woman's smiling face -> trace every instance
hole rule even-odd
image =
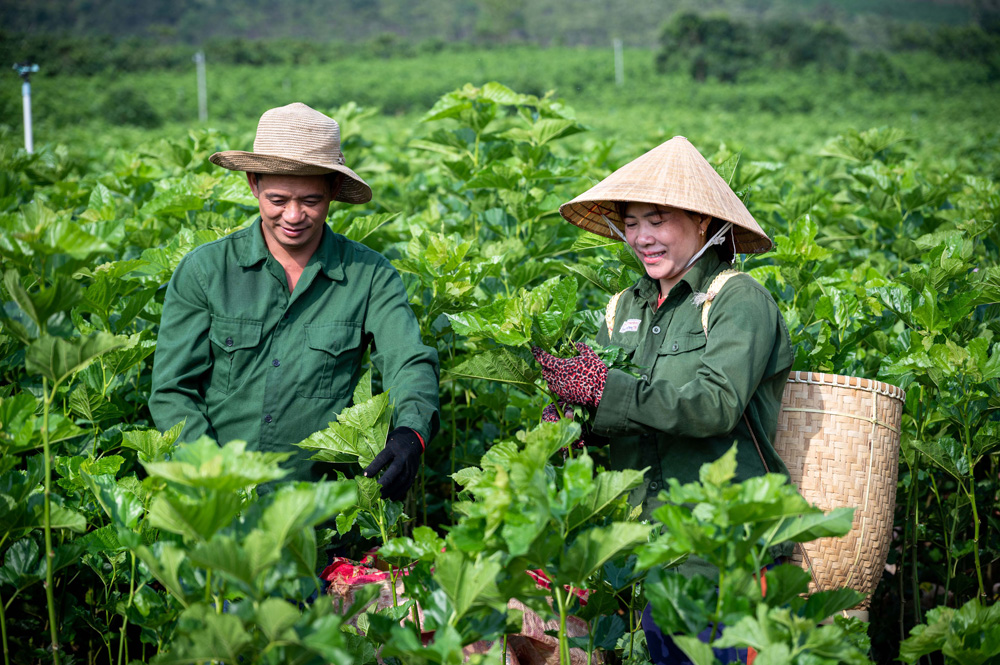
[[[647,203],[627,203],[623,217],[626,239],[643,264],[648,275],[659,282],[661,295],[666,294],[672,286],[678,282],[684,273],[683,269],[687,263],[704,245],[706,230],[711,220],[710,216],[667,206],[659,206]]]

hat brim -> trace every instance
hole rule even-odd
[[[230,150],[212,154],[209,159],[212,163],[230,170],[272,175],[293,175],[300,176],[321,175],[336,172],[346,176],[335,200],[342,202],[362,204],[372,200],[372,191],[369,185],[351,169],[341,164],[312,164],[272,155],[265,155],[251,152]]]
[[[675,208],[707,215],[733,224],[733,238],[735,252],[743,254],[768,252],[774,245],[741,200],[714,168],[686,138],[677,136],[624,165],[582,194],[560,206],[559,212],[568,221],[590,232],[609,238],[619,237],[609,226],[609,222],[624,233],[624,224],[618,213],[618,203],[644,203]]]
[[[620,236],[609,228],[605,218],[613,224],[624,236],[625,229],[623,220],[620,218],[617,203],[643,203],[680,208],[694,212],[704,212],[652,197],[636,196],[628,199],[604,200],[587,198],[588,192],[560,206],[559,213],[567,221],[589,232],[614,240],[621,240]],[[746,219],[731,219],[729,215],[705,213],[719,219],[733,223],[732,229],[736,252],[742,254],[758,254],[770,251],[773,247],[773,241],[761,230],[757,231],[746,228]],[[754,220],[753,225],[759,228]]]

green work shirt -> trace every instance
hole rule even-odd
[[[204,434],[222,443],[235,439],[247,441],[249,450],[291,452],[296,456],[284,464],[296,479],[317,479],[328,467],[307,460],[308,454],[293,445],[328,425],[351,402],[367,349],[394,403],[393,424],[414,429],[427,443],[439,427],[438,359],[436,350],[424,345],[401,278],[384,256],[325,227],[321,242],[302,273],[293,292],[289,292],[284,270],[266,247],[259,217],[252,225],[194,250],[183,258],[168,284],[154,360],[152,392],[149,405],[156,426],[163,431],[186,418],[181,438],[190,441]]]
[[[608,340],[607,327],[602,325],[597,341],[626,349],[640,377],[615,369],[610,370],[593,424],[593,431],[610,439],[610,462],[614,469],[650,467],[643,486],[632,495],[634,506],[644,500],[643,519],[661,503],[655,498],[669,477],[684,483],[697,481],[701,465],[716,460],[738,441],[737,480],[765,474],[761,453],[772,472],[788,473],[773,447],[782,395],[794,357],[783,317],[768,291],[747,274],[731,277],[710,308],[707,339],[702,326],[702,306],[694,303],[693,294],[706,292],[716,275],[729,267],[709,250],[670,291],[663,304],[657,307],[658,283],[646,275],[618,299],[613,332]],[[759,455],[742,414],[746,414],[761,449]]]

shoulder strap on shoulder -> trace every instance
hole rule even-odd
[[[625,289],[615,294],[610,300],[607,306],[606,305],[605,318],[609,339],[611,338],[614,328],[617,305],[620,298],[628,289]]]
[[[709,312],[713,301],[727,281],[733,277],[741,273],[737,270],[727,269],[718,274],[711,283],[702,306],[702,324],[704,333],[707,339],[708,333],[708,328]]]

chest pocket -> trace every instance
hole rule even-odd
[[[305,325],[305,331],[307,348],[303,360],[304,366],[310,369],[302,373],[302,379],[296,391],[299,396],[308,398],[337,399],[350,395],[352,388],[352,378],[360,366],[363,354],[361,349],[362,331],[360,324],[352,322],[342,322],[329,324]]]
[[[214,355],[211,372],[210,387],[226,394],[230,394],[240,386],[250,374],[257,359],[257,347],[260,342],[263,322],[212,316],[209,335]]]
[[[702,329],[689,332],[681,332],[666,336],[658,348],[653,375],[661,375],[665,377],[677,377],[683,383],[693,378],[699,368],[706,343],[706,338]]]

